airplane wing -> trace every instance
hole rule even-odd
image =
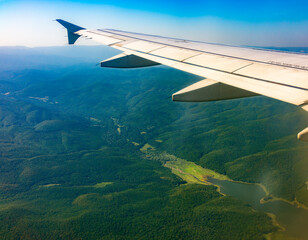
[[[101,67],[124,68],[130,68],[152,66],[161,64],[197,75],[206,78],[173,94],[172,97],[173,101],[182,101],[197,102],[239,98],[258,95],[262,95],[276,99],[299,106],[308,112],[308,54],[295,53],[240,47],[163,37],[159,36],[135,33],[110,29],[101,29],[91,30],[80,27],[60,19],[56,20],[67,29],[69,44],[74,44],[77,39],[81,36],[92,39],[100,43],[104,44],[122,51],[123,53],[101,62]],[[308,127],[298,134],[298,139],[308,142]]]

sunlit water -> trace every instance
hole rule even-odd
[[[293,205],[283,201],[277,201],[267,202],[261,205],[260,201],[265,195],[264,191],[259,185],[253,184],[248,184],[228,181],[215,179],[212,178],[207,180],[216,185],[220,186],[221,192],[227,195],[232,196],[245,202],[251,205],[254,209],[265,212],[271,213],[276,215],[278,223],[286,229],[284,234],[291,237],[295,237],[302,240],[308,240],[308,211],[302,208],[298,208]]]

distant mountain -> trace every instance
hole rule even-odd
[[[85,64],[85,63],[89,64],[90,63],[94,65],[98,63],[104,59],[109,57],[117,53],[117,51],[103,46],[68,46],[66,47],[42,47],[38,48],[16,47],[0,47],[0,71],[12,71],[30,69],[44,70],[53,69],[53,71],[55,67],[63,68],[81,63]]]

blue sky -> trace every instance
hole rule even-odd
[[[308,1],[273,1],[269,0],[245,1],[210,0],[206,1],[196,0],[160,0],[150,1],[98,0],[78,1],[42,0],[38,1],[16,0],[0,0],[0,45],[46,46],[65,45],[65,31],[52,19],[62,18],[82,26],[90,28],[111,28],[190,39],[238,45],[267,46],[308,46]],[[80,41],[79,44],[89,44],[90,42]]]
[[[189,17],[212,16],[232,20],[253,22],[290,21],[294,21],[307,20],[307,1],[287,1],[283,0],[279,1],[263,0],[255,1],[231,0],[168,0],[143,1],[107,0],[101,1],[91,0],[86,1],[73,1],[76,2],[90,4],[102,4],[120,7],[126,9],[132,9],[144,11],[153,12],[172,15],[178,17]]]

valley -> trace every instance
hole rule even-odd
[[[117,53],[102,47],[75,46],[71,48],[0,49],[0,60],[3,64],[0,71],[0,235],[7,239],[21,238],[26,239],[86,239],[241,239],[263,239],[267,236],[274,239],[282,235],[281,228],[261,209],[257,209],[253,202],[259,202],[265,193],[256,183],[264,185],[272,199],[281,198],[291,202],[296,201],[308,207],[307,196],[308,149],[306,144],[296,140],[295,133],[307,125],[307,116],[303,111],[293,106],[263,97],[208,103],[175,103],[170,100],[170,94],[200,79],[194,76],[161,66],[150,68],[130,70],[99,69],[93,63]],[[227,190],[225,184],[235,180],[231,183],[246,182],[250,190],[261,195],[250,202]],[[220,194],[212,184],[213,178],[219,182],[213,183],[220,187]],[[16,65],[16,51],[21,64]],[[267,201],[263,206],[278,203]],[[29,60],[29,53],[36,56]],[[296,224],[297,219],[288,224]],[[291,213],[296,208],[291,206]]]

